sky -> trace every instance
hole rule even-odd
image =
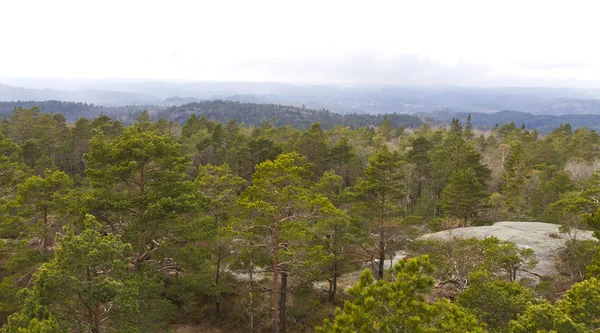
[[[1,0],[0,5],[0,77],[87,78],[117,78],[237,81],[270,81],[355,84],[452,84],[470,86],[549,86],[600,87],[600,44],[598,40],[600,3],[595,1],[479,0],[426,1],[278,0],[194,0],[145,1],[129,0]]]

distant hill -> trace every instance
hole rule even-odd
[[[363,126],[377,126],[384,120],[384,115],[350,114],[343,115],[325,110],[318,110],[273,104],[262,104],[215,100],[189,104],[168,108],[160,112],[157,116],[183,123],[193,114],[202,115],[211,120],[226,122],[231,119],[248,124],[260,125],[266,123],[271,123],[275,126],[282,126],[290,124],[297,128],[308,128],[315,122],[319,122],[323,128],[330,128],[336,125],[356,127]],[[387,117],[393,126],[416,127],[421,125],[420,117],[403,114],[388,114]]]
[[[121,105],[144,104],[155,104],[161,102],[161,100],[150,94],[126,92],[103,90],[76,90],[70,91],[66,90],[44,89],[35,89],[23,88],[0,84],[0,101],[41,101],[52,100],[89,103],[104,105]]]
[[[274,104],[250,103],[234,101],[213,100],[168,107],[163,105],[139,105],[105,106],[88,103],[53,101],[24,101],[0,102],[0,119],[12,113],[16,107],[30,108],[37,106],[43,112],[62,113],[70,123],[82,117],[92,119],[104,114],[127,124],[133,122],[142,110],[147,110],[153,119],[163,118],[183,123],[193,114],[224,123],[231,119],[248,124],[258,125],[270,123],[276,126],[292,125],[297,128],[306,128],[315,122],[319,122],[323,128],[330,128],[336,125],[355,127],[364,126],[377,126],[383,121],[384,115],[360,114],[341,114],[328,111]],[[587,127],[600,130],[600,114],[543,115],[514,111],[503,111],[492,113],[471,112],[471,122],[475,128],[488,129],[496,124],[503,125],[513,122],[518,126],[525,124],[528,129],[536,129],[542,133],[551,131],[560,125],[568,123],[574,128]],[[388,119],[396,127],[414,128],[420,126],[424,119],[428,119],[434,124],[447,125],[454,117],[465,122],[469,112],[439,111],[435,112],[424,112],[413,115],[401,114],[387,114]],[[170,101],[174,104],[187,101],[187,99],[175,98]]]
[[[66,120],[70,122],[74,122],[83,117],[91,120],[103,114],[105,114],[124,123],[129,123],[136,119],[139,114],[144,110],[148,110],[152,114],[156,114],[161,107],[150,105],[136,105],[114,106],[102,106],[89,103],[73,102],[68,102],[51,100],[49,101],[18,101],[4,102],[0,101],[0,119],[4,116],[10,115],[18,107],[29,109],[35,107],[39,107],[41,112],[46,113],[59,113],[65,116]]]
[[[538,114],[566,115],[577,114],[600,114],[600,100],[594,99],[556,99],[539,108]]]
[[[342,115],[324,110],[315,110],[290,106],[267,104],[245,103],[230,101],[215,100],[170,107],[151,105],[101,106],[85,103],[53,101],[30,101],[0,102],[0,117],[10,115],[16,107],[31,108],[35,106],[40,108],[41,112],[60,113],[64,115],[68,121],[73,122],[82,117],[92,119],[104,114],[125,123],[132,123],[143,110],[148,110],[153,119],[162,118],[179,122],[183,124],[192,114],[203,115],[209,119],[225,123],[232,119],[245,124],[261,125],[265,123],[271,123],[275,126],[282,126],[290,124],[297,128],[308,128],[315,122],[319,122],[323,128],[330,128],[336,125],[341,125],[353,127],[368,126],[378,126],[383,120],[385,115],[351,114]],[[416,116],[401,114],[388,114],[388,119],[394,126],[417,127],[421,125],[421,119]]]
[[[445,110],[490,113],[505,110],[512,110],[537,114],[600,114],[600,89],[529,87],[466,87],[446,85],[417,86],[401,85],[367,85],[299,84],[275,82],[206,82],[109,79],[98,80],[86,79],[38,79],[0,78],[0,82],[10,85],[0,89],[0,100],[58,100],[84,102],[105,105],[150,104],[172,105],[218,99],[245,102],[290,105],[315,109],[327,109],[337,113],[412,113]]]
[[[184,97],[175,96],[167,98],[161,102],[161,105],[170,106],[174,106],[192,103],[196,102],[200,102],[203,100],[198,98],[190,97]]]
[[[471,122],[474,127],[483,129],[492,127],[496,124],[501,126],[513,122],[518,126],[524,125],[529,129],[536,129],[540,132],[545,133],[552,131],[562,124],[569,124],[574,128],[578,128],[587,127],[591,129],[600,130],[600,114],[582,114],[560,115],[537,115],[529,113],[513,111],[502,111],[493,113],[471,113]],[[464,123],[467,118],[469,113],[465,112],[433,112],[431,113],[421,113],[420,116],[433,118],[436,122],[444,124],[449,123],[453,118],[457,118]]]

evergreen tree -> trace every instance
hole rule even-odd
[[[471,140],[474,138],[473,127],[471,121],[471,113],[469,113],[466,120],[464,131],[464,136],[466,140]]]
[[[541,303],[541,304],[529,306],[523,314],[519,315],[517,319],[510,322],[509,327],[509,333],[529,333],[533,332],[540,333],[557,333],[561,332],[568,333],[592,333],[584,325],[576,323],[564,313],[548,303]]]
[[[383,136],[386,141],[390,141],[394,128],[393,126],[386,115],[384,115],[384,119],[383,120],[379,125],[378,132]]]
[[[337,211],[325,196],[314,196],[309,189],[312,172],[311,167],[302,156],[295,153],[288,153],[279,155],[274,161],[268,160],[258,165],[252,179],[252,186],[248,187],[241,195],[240,202],[244,209],[245,216],[249,219],[249,224],[244,228],[248,231],[246,237],[264,240],[263,248],[270,253],[273,278],[271,293],[272,306],[272,328],[274,332],[286,332],[286,310],[287,278],[289,273],[302,259],[302,255],[310,252],[305,247],[310,236],[309,227],[309,222],[319,211],[325,213]]]
[[[504,184],[501,190],[503,195],[503,203],[504,209],[508,212],[509,216],[516,218],[523,218],[527,204],[524,191],[527,177],[524,156],[524,152],[522,144],[520,141],[516,141],[511,144],[509,152],[504,164],[504,171],[502,175]]]
[[[597,332],[600,328],[600,280],[593,277],[576,284],[569,290],[565,294],[556,304],[557,308],[571,318],[575,323],[584,324],[591,332]]]
[[[345,186],[349,186],[353,185],[359,171],[359,167],[357,165],[357,155],[355,151],[348,141],[346,137],[341,137],[338,141],[331,149],[329,153],[329,159],[333,168],[337,174],[343,177]]]
[[[457,304],[472,311],[477,316],[479,320],[486,323],[490,329],[507,332],[509,322],[525,311],[528,306],[536,303],[535,295],[532,290],[527,288],[516,282],[508,282],[504,280],[498,280],[489,273],[480,271],[473,274],[469,277],[469,288],[458,295]]]
[[[321,128],[319,123],[314,123],[309,130],[303,133],[300,138],[298,148],[299,153],[305,156],[309,162],[314,164],[314,176],[317,180],[327,168],[328,164],[329,151],[325,140],[325,136],[324,132]]]
[[[381,279],[384,273],[384,264],[386,257],[390,250],[392,241],[397,238],[397,231],[401,223],[399,218],[402,211],[400,203],[404,195],[402,161],[397,153],[390,152],[385,144],[380,151],[370,158],[369,163],[365,171],[366,176],[358,181],[355,187],[355,196],[359,202],[356,206],[356,210],[367,218],[369,222],[368,229],[377,235],[377,239],[374,245],[378,261],[377,277]]]
[[[464,170],[454,171],[449,180],[448,184],[444,189],[441,195],[440,205],[446,215],[460,218],[466,221],[471,221],[477,214],[483,206],[488,194],[479,182],[475,173],[470,167]]]
[[[462,126],[458,120],[454,118],[446,138],[437,146],[432,153],[432,169],[433,187],[437,195],[439,196],[448,183],[450,178],[454,172],[471,168],[481,186],[485,186],[490,178],[491,172],[489,168],[482,163],[482,157],[464,138]]]
[[[357,267],[350,262],[351,258],[348,247],[352,245],[357,244],[360,240],[359,226],[355,219],[351,218],[346,211],[341,211],[337,214],[332,214],[324,218],[319,218],[313,229],[318,246],[322,247],[325,255],[325,261],[322,267],[322,270],[329,284],[328,293],[328,298],[330,302],[334,302],[338,289],[338,279],[344,274]],[[332,171],[326,171],[314,188],[317,193],[325,196],[338,208],[345,204],[346,195],[343,190],[344,184],[343,178]]]
[[[431,160],[429,156],[429,151],[432,147],[432,143],[425,138],[420,136],[413,141],[412,148],[407,154],[407,161],[414,164],[416,168],[417,188],[417,192],[416,199],[422,198],[421,197],[423,190],[425,180],[429,175],[431,167]]]
[[[23,332],[23,328],[30,328],[24,332],[62,332],[71,331],[96,333],[113,331],[122,332],[130,332],[136,329],[135,322],[139,309],[137,290],[127,257],[130,247],[121,241],[118,236],[108,235],[101,235],[101,225],[88,215],[84,224],[84,231],[76,235],[72,229],[67,229],[65,235],[57,240],[60,245],[51,261],[43,265],[35,275],[32,289],[26,293],[25,306],[22,312],[12,315],[3,333]],[[144,319],[152,322],[153,317]],[[37,331],[36,327],[45,329]]]
[[[483,266],[489,271],[503,275],[506,280],[511,281],[516,281],[518,276],[521,271],[533,269],[538,263],[536,256],[533,250],[529,248],[519,249],[515,243],[509,242],[499,242],[485,250],[484,256],[484,261]]]
[[[214,283],[217,290],[217,294],[215,298],[215,310],[218,318],[220,315],[220,308],[221,294],[224,289],[221,283],[220,279],[222,271],[225,266],[224,262],[231,254],[232,250],[232,244],[230,220],[236,213],[236,202],[238,198],[238,194],[245,185],[246,187],[246,181],[240,177],[232,175],[231,171],[227,165],[219,166],[214,166],[210,165],[199,168],[199,172],[195,182],[200,189],[201,194],[207,199],[207,205],[208,209],[206,212],[210,221],[206,237],[211,243],[210,250],[215,262]]]
[[[163,136],[151,131],[145,131],[133,124],[120,136],[111,141],[105,135],[98,135],[92,140],[86,173],[90,180],[93,189],[90,205],[93,212],[114,233],[123,234],[123,240],[133,245],[132,264],[136,270],[154,254],[161,249],[163,243],[174,237],[186,222],[186,215],[202,206],[202,202],[192,182],[188,180],[184,172],[187,167],[187,160],[181,155],[179,147],[170,136]]]
[[[434,284],[435,280],[427,275],[432,273],[433,269],[429,262],[428,257],[425,256],[398,262],[393,269],[393,277],[391,281],[380,279],[375,282],[369,270],[365,270],[355,285],[348,292],[355,298],[351,301],[345,301],[343,309],[336,309],[334,321],[325,320],[324,325],[317,328],[317,332],[347,333],[354,332],[364,333],[391,332],[421,332],[444,333],[485,332],[484,325],[478,323],[474,316],[465,312],[459,307],[446,300],[439,300],[430,305],[424,298]]]

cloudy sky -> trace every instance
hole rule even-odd
[[[1,0],[0,5],[0,77],[95,78],[127,78],[193,80],[219,80],[353,83],[425,84],[556,86],[600,87],[599,3],[595,1],[537,1],[533,0],[473,1],[452,0],[428,1],[275,0],[193,0],[145,1],[129,0]]]

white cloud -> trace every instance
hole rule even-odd
[[[169,1],[107,0],[103,1],[39,0],[5,0],[0,3],[0,31],[2,50],[0,54],[0,76],[59,77],[120,77],[207,80],[267,80],[304,81],[412,83],[429,80],[433,83],[496,84],[527,82],[545,84],[585,84],[600,79],[600,47],[596,41],[600,23],[595,16],[600,7],[595,1],[461,1],[376,1],[306,0],[302,1],[240,0]]]

